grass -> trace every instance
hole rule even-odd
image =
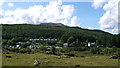
[[[2,49],[0,49],[0,68],[2,65]]]
[[[60,56],[53,55],[51,55],[40,53],[36,53],[34,54],[3,54],[3,66],[33,66],[34,60],[34,58],[39,59],[37,60],[43,61],[43,64],[40,64],[40,66],[71,66],[75,65],[86,66],[118,66],[118,60],[116,59],[110,59],[109,60],[110,56],[99,56],[101,55],[93,56],[87,56],[83,58],[81,57],[67,57],[61,56],[63,58],[60,58]],[[12,56],[12,58],[8,58],[4,57],[7,55]]]

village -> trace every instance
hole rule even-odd
[[[26,43],[35,43],[33,44],[43,42],[44,43],[49,42],[55,44],[56,44],[58,40],[56,39],[29,39],[29,41],[25,42],[17,42],[20,44],[14,45],[7,45],[7,47],[14,48],[20,48],[18,49],[23,48],[25,47],[22,46],[25,46],[21,44]],[[36,44],[38,45],[29,45],[25,48],[33,49],[36,49],[42,47],[40,46],[44,46],[47,47],[48,49],[51,48],[53,47],[50,45],[44,45],[40,44],[42,45]],[[63,43],[62,46],[56,46],[54,47],[58,49],[61,48],[68,48],[69,46],[69,44],[67,43]],[[97,44],[94,42],[88,42],[87,45],[84,46],[88,47],[95,46]]]
[[[65,67],[65,65],[66,65],[70,66],[69,65],[72,63],[71,67],[72,66],[78,67],[81,66],[82,63],[78,62],[78,60],[89,62],[87,60],[91,59],[93,56],[96,60],[97,58],[98,57],[105,59],[103,58],[105,58],[110,61],[111,61],[115,60],[120,59],[119,56],[115,55],[111,56],[101,56],[107,54],[106,52],[104,53],[103,53],[106,49],[101,48],[101,49],[97,46],[95,42],[88,42],[85,46],[79,47],[70,47],[68,43],[64,43],[57,45],[55,45],[59,43],[57,42],[61,42],[57,39],[30,39],[26,42],[16,42],[20,44],[12,45],[8,45],[4,47],[3,48],[3,56],[5,61],[10,60],[10,61],[18,58],[21,59],[20,61],[23,59],[25,60],[21,62],[25,63],[20,65],[22,65],[27,64],[31,66],[45,66],[54,62],[55,64],[56,62],[58,66],[59,65],[61,61]],[[72,60],[72,58],[75,59],[74,62],[77,61],[75,64],[71,62],[66,62]],[[28,46],[24,47],[26,45],[21,45],[24,43],[32,43],[30,44],[25,44]],[[30,61],[32,62],[31,64],[26,62],[26,61]],[[114,51],[115,48],[111,49]],[[95,63],[96,63],[96,61],[92,62]],[[27,57],[27,59],[24,59],[25,58]],[[47,43],[49,44],[44,44]],[[17,58],[14,57],[16,56]],[[113,63],[116,64],[118,63]],[[12,65],[14,64],[9,64]],[[101,50],[103,49],[103,51]],[[97,54],[98,56],[96,56]],[[92,63],[91,61],[90,63]],[[105,63],[107,63],[106,61]],[[100,62],[100,59],[99,60]]]

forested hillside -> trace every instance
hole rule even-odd
[[[2,27],[2,35],[3,39],[9,40],[15,38],[20,38],[26,40],[24,39],[37,38],[54,38],[62,41],[63,42],[73,43],[82,45],[86,42],[96,42],[98,45],[109,46],[109,47],[116,46],[118,47],[118,35],[114,35],[103,31],[97,30],[93,30],[83,29],[79,27],[75,27],[61,26],[53,26],[37,25],[25,24],[9,25],[5,25],[5,23]]]

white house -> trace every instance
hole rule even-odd
[[[90,41],[88,44],[89,48],[90,46]]]
[[[64,47],[68,47],[68,43],[64,43],[63,46]]]
[[[11,48],[12,48],[12,45],[6,45]]]
[[[57,39],[29,39],[29,41],[36,42],[37,41],[41,41],[52,42],[57,42]]]
[[[16,48],[19,48],[20,46],[21,45],[16,45]]]
[[[31,45],[26,48],[32,49],[35,49],[40,47],[42,45]]]
[[[97,45],[96,44],[95,42],[89,42],[88,45],[88,47],[93,46]]]
[[[54,47],[57,49],[61,48],[63,47]]]

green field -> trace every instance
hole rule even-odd
[[[36,58],[38,60],[44,62],[38,66],[72,66],[76,65],[85,66],[118,66],[118,60],[116,59],[110,59],[110,56],[103,56],[99,55],[97,56],[93,56],[77,57],[73,57],[59,56],[46,54],[41,53],[37,53],[33,54],[3,54],[3,66],[34,66],[34,58]],[[8,55],[6,56],[12,56],[11,58],[7,58],[4,56]]]
[[[0,68],[2,65],[2,49],[0,49]]]

